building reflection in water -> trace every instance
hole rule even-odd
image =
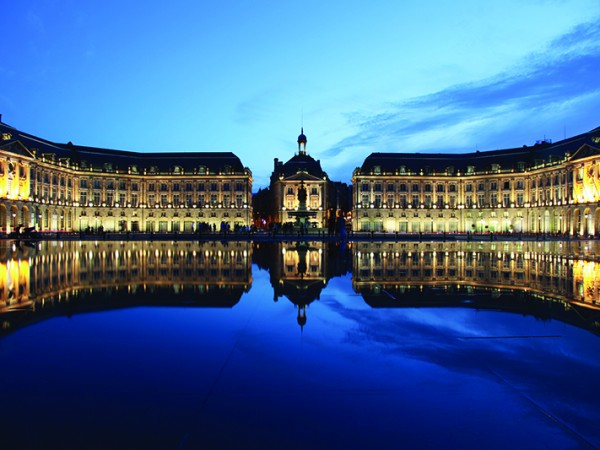
[[[541,318],[553,318],[587,328],[600,334],[600,263],[598,258],[599,242],[497,242],[438,242],[356,243],[353,252],[353,288],[373,307],[471,306],[477,308],[489,308],[531,314]]]
[[[17,321],[26,322],[37,320],[42,316],[142,305],[175,305],[231,307],[238,303],[243,293],[248,291],[252,284],[252,244],[244,242],[189,242],[167,241],[146,242],[112,241],[44,241],[30,246],[5,243],[0,260],[0,309],[2,325],[5,330]]]
[[[0,259],[0,320],[5,331],[48,316],[139,305],[171,305],[233,307],[252,286],[252,263],[269,271],[274,301],[284,297],[296,306],[299,327],[306,325],[308,306],[319,298],[330,279],[352,272],[352,288],[348,287],[348,293],[357,292],[373,307],[464,306],[499,309],[561,320],[600,333],[600,278],[599,241],[551,242],[357,242],[346,248],[337,243],[321,242],[293,242],[273,243],[158,241],[154,242],[104,241],[51,241],[21,246],[4,241]]]
[[[333,243],[316,241],[314,242],[297,242],[270,244],[257,244],[254,250],[254,261],[260,267],[269,271],[271,284],[273,288],[273,299],[277,302],[281,297],[285,297],[294,304],[297,309],[297,321],[302,330],[307,321],[307,307],[314,301],[320,299],[321,293],[331,278],[343,275],[351,271],[350,260],[346,257],[347,251],[337,243]]]

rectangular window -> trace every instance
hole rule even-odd
[[[523,193],[518,193],[517,196],[517,205],[522,207],[524,203],[523,198],[524,200],[524,196]]]
[[[365,208],[369,206],[369,198],[368,194],[363,194],[361,204],[362,202],[362,207]]]
[[[442,195],[438,195],[436,199],[436,204],[437,208],[443,208],[444,204],[444,199]]]
[[[381,194],[376,194],[374,204],[375,202],[375,207],[377,208],[381,207],[382,202],[382,198]]]

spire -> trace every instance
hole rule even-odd
[[[298,137],[298,150],[299,154],[304,155],[306,154],[306,149],[307,139],[305,135],[304,136],[303,126],[301,129],[301,133]]]

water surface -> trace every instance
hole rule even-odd
[[[183,449],[212,448],[600,448],[600,387],[596,262],[588,254],[554,244],[540,248],[534,243],[487,244],[405,243],[366,243],[343,246],[327,243],[67,242],[42,244],[33,248],[5,248],[0,270],[4,271],[3,335],[0,339],[0,381],[3,387],[0,429],[5,448]]]

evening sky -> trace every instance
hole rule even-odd
[[[307,152],[320,161],[331,179],[350,182],[352,171],[372,152],[465,152],[522,146],[543,139],[559,140],[600,126],[600,8],[598,0],[480,0],[360,1],[331,2],[313,1],[174,0],[170,2],[43,0],[5,2],[2,8],[2,56],[0,60],[0,111],[4,123],[52,141],[141,152],[172,151],[233,151],[253,172],[255,190],[266,185],[276,157],[284,161],[293,156],[302,125],[308,138]]]

